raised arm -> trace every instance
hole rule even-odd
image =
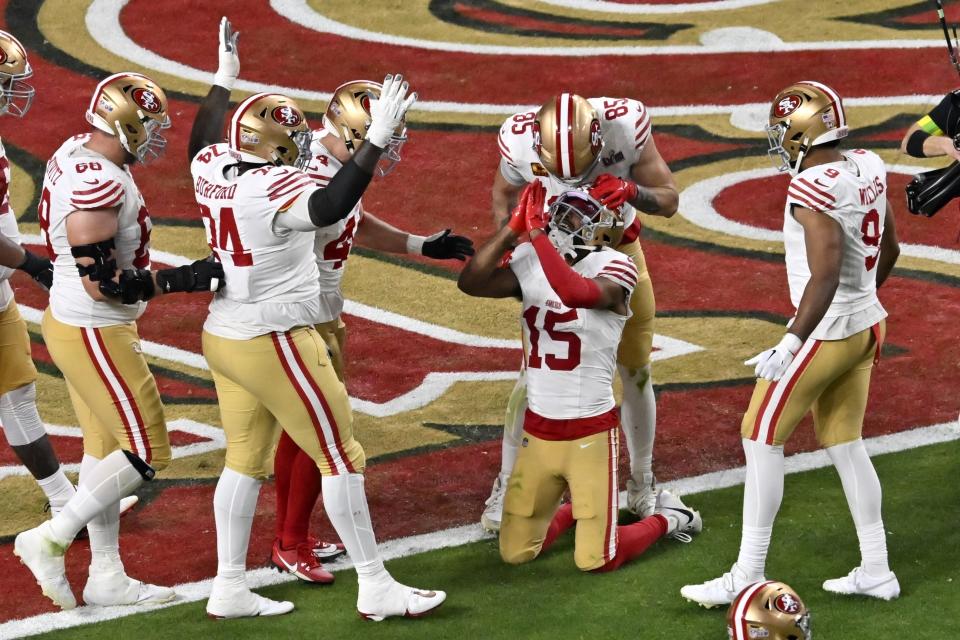
[[[239,74],[238,40],[239,32],[234,32],[228,19],[222,17],[219,30],[219,63],[214,82],[199,108],[192,127],[188,147],[188,163],[192,161],[195,155],[206,146],[222,141],[226,114],[229,108],[229,99],[232,88]]]

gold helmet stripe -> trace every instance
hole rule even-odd
[[[812,86],[820,90],[830,98],[831,102],[831,106],[837,118],[838,124],[837,129],[846,126],[845,114],[842,104],[842,100],[836,92],[826,85],[815,81],[802,81],[796,84],[802,84]]]
[[[752,640],[748,632],[746,616],[746,612],[755,594],[767,585],[772,583],[772,581],[758,582],[746,588],[739,596],[735,605],[734,628],[734,640]]]

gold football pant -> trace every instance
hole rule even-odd
[[[521,448],[507,487],[500,533],[500,553],[505,562],[516,564],[531,561],[540,553],[546,533],[565,490],[569,487],[576,526],[575,543],[575,562],[579,569],[587,571],[601,567],[616,555],[617,544],[618,488],[617,470],[619,429],[614,429],[571,441],[556,441],[544,440],[524,432]]]
[[[352,416],[346,389],[334,370],[324,341],[313,327],[301,327],[285,332],[275,332],[247,340],[233,340],[203,332],[203,352],[209,364],[217,390],[222,422],[227,441],[226,466],[234,471],[257,478],[265,478],[269,473],[278,429],[282,428],[304,452],[314,460],[323,475],[333,475],[362,472],[365,465],[364,451],[352,434]]]
[[[48,308],[43,316],[42,334],[52,359],[64,376],[72,403],[83,433],[84,452],[100,460],[119,447],[135,454],[156,470],[161,470],[170,463],[171,452],[162,403],[155,381],[141,352],[136,323],[97,328],[85,328],[64,324],[54,318]]]
[[[652,282],[646,266],[643,252],[638,239],[616,249],[628,256],[638,269],[638,281],[630,300],[631,315],[624,327],[618,351],[618,363],[632,369],[639,369],[649,365],[654,332],[655,300]]]
[[[32,360],[30,341],[26,324],[19,312],[18,306],[15,300],[11,300],[7,308],[0,313],[0,395],[18,389],[37,380],[37,371]]]
[[[345,382],[345,365],[346,327],[340,316],[332,321],[315,325],[315,328],[327,346],[331,360],[337,375],[341,382]]]
[[[882,320],[878,325],[842,340],[807,340],[780,381],[758,380],[746,413],[743,418],[741,434],[745,438],[772,445],[782,445],[788,440],[799,421],[812,407],[816,437],[821,447],[830,447],[856,440],[861,437],[872,367],[885,333],[885,324]]]

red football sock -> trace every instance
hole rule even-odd
[[[282,537],[287,510],[288,499],[295,458],[300,451],[299,448],[286,432],[282,432],[278,444],[274,461],[274,469],[276,500],[276,523],[275,530],[277,539]]]
[[[308,541],[309,528],[311,516],[321,492],[322,477],[314,460],[301,450],[294,460],[283,530],[281,538],[281,545],[285,548],[291,548]]]
[[[574,526],[575,522],[572,512],[572,503],[566,503],[561,505],[555,514],[549,526],[540,551],[546,551],[556,540],[560,535]]]
[[[667,520],[659,514],[655,514],[631,525],[617,527],[618,540],[616,556],[603,565],[593,571],[604,572],[615,570],[625,563],[641,555],[655,542],[667,534],[668,526]]]

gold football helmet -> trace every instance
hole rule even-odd
[[[324,125],[325,129],[341,138],[351,154],[356,152],[363,143],[371,122],[370,109],[370,101],[379,99],[382,84],[367,80],[359,80],[345,83],[336,88],[324,115]],[[377,166],[378,174],[385,177],[401,159],[400,151],[407,139],[405,121],[402,121],[394,133]]]
[[[87,121],[96,128],[118,138],[123,148],[140,162],[146,163],[159,157],[165,149],[167,142],[159,131],[170,127],[170,120],[167,110],[168,103],[164,91],[152,79],[137,73],[125,72],[111,75],[99,83],[91,99],[86,115]]]
[[[545,102],[536,114],[533,127],[534,147],[544,168],[553,176],[571,186],[578,186],[599,160],[603,145],[599,114],[585,98],[575,94],[563,93]]]
[[[814,146],[847,137],[849,131],[841,98],[829,86],[813,81],[802,81],[789,86],[778,93],[771,106],[768,125],[766,129],[769,143],[769,153],[779,171],[798,171],[804,157]]]
[[[810,613],[795,591],[784,583],[773,581],[753,583],[743,590],[730,606],[727,617],[728,635],[731,640],[753,640],[759,638],[767,640],[811,640]]]
[[[308,164],[312,156],[310,151],[311,133],[303,112],[294,100],[279,94],[260,93],[249,97],[238,106],[230,122],[229,135],[229,147],[234,156],[245,162],[293,166],[301,170]]]
[[[8,32],[0,30],[0,115],[9,114],[19,117],[23,117],[30,107],[35,95],[35,88],[23,81],[34,75],[28,60],[26,50],[16,38]]]
[[[616,247],[622,239],[625,230],[623,218],[619,212],[605,207],[584,189],[574,189],[562,193],[550,206],[548,212],[548,237],[561,254],[575,257],[577,249],[591,251],[607,246]]]

